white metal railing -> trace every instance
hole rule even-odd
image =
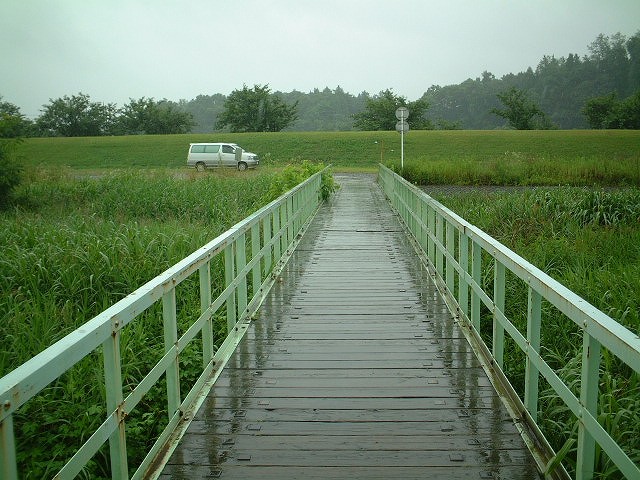
[[[537,439],[544,444],[536,459],[543,470],[554,455],[537,426],[539,378],[541,374],[578,421],[576,475],[579,480],[593,478],[597,444],[628,479],[640,479],[640,466],[635,464],[598,421],[599,365],[603,347],[640,374],[640,337],[633,333],[481,230],[475,227],[384,166],[379,166],[379,182],[390,202],[403,220],[444,292],[450,307],[460,319],[474,346],[489,367],[491,379],[500,382],[505,389],[505,396],[516,415],[524,420]],[[582,354],[580,392],[577,397],[540,355],[542,322],[541,307],[543,299],[573,321],[582,332]],[[505,314],[506,270],[528,287],[527,330],[525,337]],[[515,393],[503,372],[503,360],[505,332],[526,356],[524,398]],[[492,340],[490,351],[480,336],[481,302],[492,314]],[[485,292],[482,285],[482,277],[493,275],[493,292]],[[482,261],[482,255],[491,259],[487,262]],[[482,269],[492,268],[493,272]]]
[[[146,457],[133,474],[134,479],[155,475],[164,458],[170,454],[172,444],[186,426],[186,419],[201,403],[208,390],[242,337],[253,314],[258,308],[278,271],[292,252],[320,203],[321,173],[319,172],[173,266],[27,362],[0,379],[0,479],[15,480],[19,476],[13,427],[13,413],[80,361],[102,347],[104,366],[107,415],[102,424],[58,473],[56,478],[67,479],[74,478],[105,443],[109,443],[112,478],[129,479],[125,433],[126,418],[160,378],[166,378],[169,417],[165,428]],[[131,392],[125,398],[123,394],[120,337],[122,329],[158,302],[161,302],[164,331],[164,355]],[[197,272],[199,277],[201,314],[182,336],[178,337],[176,306],[176,286]],[[202,338],[203,370],[188,394],[181,396],[179,355],[197,337]],[[211,263],[219,254],[224,256],[225,289],[212,301]],[[227,338],[217,350],[214,345],[213,318],[221,307],[226,307]]]

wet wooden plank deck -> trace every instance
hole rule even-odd
[[[346,176],[337,178],[342,187],[330,204],[322,208],[281,277],[172,456],[161,478],[294,479],[364,478],[369,479],[475,478],[538,479],[536,468],[513,423],[424,268],[420,264],[372,176]]]

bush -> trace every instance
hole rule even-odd
[[[0,208],[6,207],[9,203],[11,194],[13,190],[20,182],[22,168],[15,159],[14,152],[17,140],[2,140],[0,143]]]
[[[337,188],[331,172],[325,169],[324,163],[315,163],[305,160],[297,164],[289,164],[282,170],[281,174],[272,181],[270,187],[265,193],[263,200],[265,204],[277,198],[316,173],[322,171],[321,178],[321,188],[320,195],[323,200],[327,200]]]

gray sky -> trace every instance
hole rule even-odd
[[[189,100],[200,94],[228,93],[245,85],[269,84],[272,90],[287,91],[340,86],[352,95],[365,91],[373,94],[387,88],[414,101],[432,85],[454,85],[488,70],[498,77],[534,67],[544,55],[588,54],[588,45],[601,33],[608,35],[620,32],[628,37],[640,30],[640,0],[260,0],[0,0],[0,96],[21,108],[22,113],[33,119],[50,99],[84,92],[94,101],[113,102],[122,107],[131,98],[147,97]]]

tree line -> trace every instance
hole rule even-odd
[[[400,106],[407,106],[411,112],[410,123],[412,129],[581,128],[640,128],[640,31],[628,38],[619,33],[610,36],[600,35],[588,46],[589,54],[583,57],[573,54],[563,57],[545,56],[534,69],[497,78],[487,70],[479,77],[449,86],[432,85],[418,100],[412,102],[388,89],[372,95],[365,91],[355,96],[340,88],[308,91],[272,92],[268,85],[243,86],[227,96],[220,94],[200,95],[191,100],[172,101],[149,98],[132,99],[122,109],[111,103],[94,102],[84,93],[50,100],[42,109],[42,114],[34,121],[27,120],[15,105],[0,99],[0,137],[23,136],[75,136],[182,133],[207,133],[215,131],[294,131],[389,130],[395,127],[394,110]]]

